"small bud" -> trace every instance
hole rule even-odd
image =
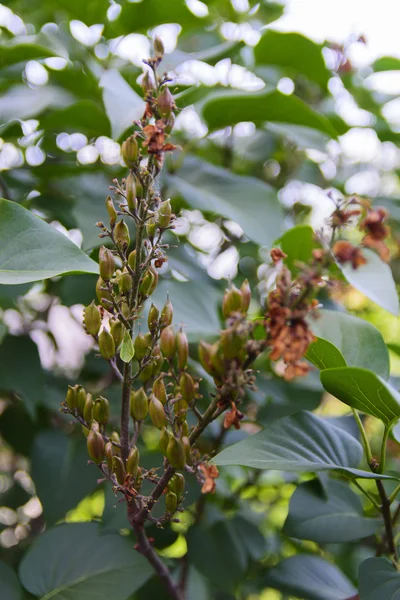
[[[125,163],[129,168],[133,168],[136,164],[138,157],[139,150],[138,147],[138,142],[134,136],[130,136],[129,138],[122,143],[121,150],[122,157]]]
[[[173,306],[168,296],[166,303],[163,308],[161,312],[160,323],[160,327],[164,328],[171,324],[173,319]]]
[[[158,308],[153,304],[152,304],[149,311],[148,316],[148,325],[149,331],[153,334],[154,334],[158,326],[159,312]]]
[[[133,283],[131,275],[126,271],[119,276],[118,281],[118,285],[120,292],[125,294],[129,293],[132,288]]]
[[[189,407],[187,402],[185,399],[181,398],[175,402],[174,405],[174,412],[179,422],[185,422],[186,418],[186,414]]]
[[[251,289],[249,283],[247,279],[245,279],[242,284],[240,288],[240,291],[242,295],[242,304],[241,309],[244,314],[246,314],[248,310],[251,300]]]
[[[122,460],[119,456],[113,456],[113,471],[116,477],[117,481],[120,485],[124,485],[126,474],[125,468],[124,464]]]
[[[113,227],[115,225],[117,218],[117,213],[112,199],[109,195],[106,200],[106,207],[110,220],[110,225]]]
[[[115,346],[117,348],[119,347],[122,342],[124,333],[124,326],[119,319],[110,319],[109,323],[110,325],[111,334],[114,340]]]
[[[147,416],[149,409],[149,404],[148,399],[143,387],[142,387],[137,391],[132,391],[130,398],[130,413],[133,419],[139,421],[143,421]]]
[[[153,240],[156,233],[156,224],[155,219],[152,217],[146,221],[146,232],[147,236],[151,241]]]
[[[198,348],[200,362],[207,373],[213,375],[213,369],[211,361],[211,355],[212,345],[204,341],[201,341],[199,345],[199,350]]]
[[[112,305],[112,295],[110,291],[106,289],[102,289],[106,287],[105,284],[104,280],[100,277],[99,277],[96,284],[96,295],[98,300],[101,305],[102,306],[108,310],[110,309],[111,305],[107,303],[110,302]]]
[[[149,72],[147,71],[146,71],[141,81],[141,86],[144,92],[147,93],[155,90],[155,87]]]
[[[162,202],[159,207],[157,213],[156,221],[158,226],[163,229],[169,226],[171,219],[172,210],[170,201],[169,199]]]
[[[149,411],[150,417],[154,425],[159,429],[166,427],[167,423],[167,419],[165,413],[164,408],[161,402],[153,393],[150,398],[149,407]]]
[[[110,250],[101,245],[99,253],[99,261],[100,275],[104,281],[109,281],[112,277],[114,273],[115,269],[115,262],[113,254]]]
[[[86,395],[86,399],[83,411],[83,417],[86,422],[86,423],[90,424],[93,418],[93,399],[91,394],[87,393]]]
[[[74,410],[76,408],[77,404],[77,390],[78,386],[68,386],[67,394],[66,395],[65,402],[67,406],[70,410]]]
[[[182,437],[182,442],[184,449],[186,462],[188,465],[192,465],[191,449],[190,444],[188,437]]]
[[[149,333],[144,335],[138,334],[134,341],[135,356],[138,360],[142,360],[148,353],[151,347],[152,341],[151,335]]]
[[[90,430],[86,427],[83,424],[81,427],[81,430],[85,437],[87,438],[89,434]]]
[[[130,315],[130,311],[128,303],[126,301],[122,301],[120,307],[121,312],[123,316],[127,319]]]
[[[226,318],[230,317],[232,313],[236,312],[240,312],[242,309],[242,295],[241,291],[234,286],[226,290],[224,294],[222,305],[223,316]]]
[[[224,373],[225,369],[224,360],[224,356],[219,343],[217,342],[212,345],[211,350],[211,363],[214,370],[216,374],[221,375]]]
[[[160,449],[164,456],[166,456],[166,453],[170,438],[172,434],[171,434],[165,427],[161,429],[159,444]]]
[[[107,464],[108,471],[111,473],[112,472],[113,464],[113,458],[114,454],[113,450],[113,446],[111,442],[107,442],[105,445],[105,456]]]
[[[221,332],[220,347],[222,351],[224,358],[230,360],[237,358],[240,358],[243,353],[244,341],[241,337],[239,337],[232,329],[228,329]]]
[[[188,359],[189,353],[189,346],[187,337],[184,331],[181,329],[176,336],[176,341],[178,361],[178,367],[181,371],[186,367]]]
[[[157,58],[162,58],[165,52],[163,43],[159,36],[156,35],[153,41],[153,45],[155,54]]]
[[[128,227],[124,221],[125,220],[121,220],[115,225],[114,234],[115,239],[118,244],[123,247],[128,247],[130,242],[130,236]]]
[[[189,437],[189,428],[186,420],[184,421],[183,422],[181,428],[183,438],[184,437]]]
[[[128,259],[128,263],[132,270],[135,271],[136,269],[136,250],[134,250],[129,254]]]
[[[136,212],[137,209],[136,190],[135,176],[131,172],[125,180],[125,190],[126,200],[129,208],[132,212]]]
[[[169,86],[164,86],[158,98],[157,103],[158,108],[160,115],[164,118],[168,118],[170,115],[174,106],[174,102],[173,97],[168,87]]]
[[[150,266],[143,278],[141,283],[139,287],[139,291],[142,295],[146,296],[150,296],[154,291],[157,285],[159,277],[157,272],[154,268]]]
[[[96,464],[100,464],[104,458],[104,454],[105,446],[103,438],[101,434],[92,428],[89,433],[87,439],[87,447],[88,453],[90,457]]]
[[[166,508],[168,512],[172,514],[175,513],[177,506],[177,497],[175,493],[170,491],[166,494],[165,503],[166,501]]]
[[[163,405],[165,405],[167,401],[167,396],[166,389],[162,376],[157,378],[153,384],[152,393],[159,399]]]
[[[156,345],[153,349],[153,350],[151,354],[153,367],[153,371],[152,375],[155,376],[159,375],[160,372],[164,361],[164,357],[161,351],[160,346]]]
[[[162,352],[167,358],[171,358],[174,356],[176,349],[176,337],[172,324],[162,330],[160,338],[160,347]]]
[[[182,372],[179,381],[180,391],[183,398],[188,404],[193,401],[196,395],[196,390],[195,383],[191,375],[186,372]]]
[[[100,351],[104,358],[108,360],[114,357],[115,353],[115,343],[113,337],[107,329],[103,328],[99,336],[99,347]]]
[[[185,480],[184,476],[180,473],[175,473],[170,480],[168,484],[168,489],[176,494],[177,497],[179,501],[180,500],[184,493],[185,485]]]
[[[84,325],[86,330],[88,334],[95,336],[97,335],[100,329],[101,325],[101,316],[99,308],[94,304],[94,300],[90,305],[85,308],[84,313]]]
[[[93,408],[93,418],[100,424],[104,425],[108,423],[110,414],[110,409],[109,402],[105,397],[99,396],[95,401]]]
[[[173,468],[179,469],[183,469],[186,463],[185,454],[184,448],[182,442],[173,436],[171,436],[167,449],[166,455],[168,460]]]
[[[166,123],[164,130],[166,134],[170,134],[174,126],[175,122],[175,116],[173,112],[172,111]]]
[[[126,466],[127,473],[129,474],[135,479],[137,475],[139,463],[139,452],[136,446],[133,446],[128,456]]]
[[[76,407],[80,415],[83,416],[83,413],[85,406],[87,395],[85,390],[82,386],[78,386],[76,393]]]

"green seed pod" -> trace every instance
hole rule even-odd
[[[166,455],[168,460],[173,468],[179,469],[183,469],[186,463],[184,447],[181,441],[173,436],[172,436],[169,442],[167,449]]]
[[[72,386],[68,386],[67,394],[66,395],[65,402],[67,406],[70,410],[74,410],[77,406],[77,391],[78,387],[77,385],[73,387]]]
[[[150,296],[154,290],[157,284],[158,280],[158,273],[154,269],[150,267],[146,272],[140,284],[139,288],[139,292],[144,296]]]
[[[120,437],[118,433],[119,432],[113,431],[109,439],[110,439],[110,441],[115,443],[116,444],[120,444]],[[121,452],[119,447],[112,444],[113,446],[113,451],[114,455],[116,455],[120,456]]]
[[[136,250],[134,250],[129,254],[128,259],[128,263],[132,270],[135,271],[136,267]]]
[[[178,367],[181,371],[186,367],[188,359],[189,353],[189,346],[187,337],[184,331],[181,329],[176,336],[176,341],[178,361]]]
[[[165,503],[166,501],[166,508],[168,512],[172,514],[175,513],[177,506],[177,497],[175,493],[170,491],[166,494]]]
[[[152,394],[150,398],[149,407],[149,413],[153,424],[159,429],[166,427],[167,423],[167,419],[165,413],[164,408],[161,402],[158,398]]]
[[[139,464],[139,452],[136,446],[133,446],[128,456],[126,466],[126,472],[132,476],[132,478],[136,478]]]
[[[90,305],[85,308],[84,313],[84,326],[87,333],[91,335],[96,336],[100,330],[101,324],[101,314],[99,308],[94,304],[94,300]]]
[[[84,407],[83,412],[83,417],[86,422],[86,423],[90,424],[93,418],[93,398],[91,394],[87,393]]]
[[[112,473],[113,463],[113,458],[114,454],[113,450],[113,446],[111,442],[107,442],[105,445],[105,456],[107,464],[108,471]]]
[[[170,201],[169,199],[162,202],[159,207],[157,213],[156,221],[158,226],[163,229],[169,226],[171,220],[172,210]]]
[[[173,307],[168,295],[167,300],[167,301],[163,308],[161,312],[160,323],[160,327],[164,328],[170,325],[171,325],[173,318]]]
[[[204,341],[201,341],[198,349],[200,362],[207,373],[213,374],[213,369],[211,361],[211,357],[212,345]]]
[[[118,244],[124,248],[128,247],[130,242],[130,236],[128,227],[124,221],[125,220],[121,220],[115,225],[114,234],[115,239]]]
[[[166,134],[170,134],[175,124],[175,116],[173,112],[171,112],[170,116],[169,116],[165,126],[165,128],[164,130]]]
[[[177,498],[180,500],[184,493],[185,487],[185,480],[184,476],[180,473],[175,473],[170,480],[168,484],[168,489],[176,494]]]
[[[152,304],[149,311],[148,316],[148,325],[149,331],[153,334],[154,334],[158,326],[159,312],[158,308],[153,304]]]
[[[162,376],[161,376],[157,378],[153,384],[152,392],[161,402],[164,406],[166,404],[167,400],[167,396],[166,389]]]
[[[122,460],[119,456],[113,456],[112,465],[113,463],[113,471],[116,477],[117,481],[120,485],[124,485],[125,481],[126,473],[124,464]]]
[[[243,352],[244,340],[240,337],[231,329],[228,329],[221,332],[220,347],[222,351],[224,358],[230,360],[237,358],[240,358]]]
[[[156,233],[156,224],[155,219],[152,217],[146,221],[146,231],[147,237],[151,240],[153,240]]]
[[[152,341],[151,335],[149,333],[144,335],[138,334],[134,341],[135,356],[138,360],[142,360],[148,353],[151,347]]]
[[[144,92],[147,93],[155,90],[154,84],[148,71],[146,71],[141,81],[141,86]]]
[[[78,386],[76,393],[76,407],[80,415],[83,416],[83,412],[85,407],[86,399],[87,395],[85,390],[82,386]]]
[[[142,386],[138,391],[132,391],[130,398],[130,411],[132,418],[138,421],[143,421],[147,416],[149,409],[149,402],[146,394]]]
[[[174,412],[177,417],[178,417],[180,422],[184,422],[186,419],[186,415],[188,408],[189,407],[187,401],[182,398],[181,398],[174,403]]]
[[[119,347],[122,342],[125,328],[124,327],[124,326],[119,319],[110,319],[109,323],[110,325],[111,334],[114,340],[115,346],[117,348]]]
[[[99,252],[99,263],[100,275],[104,281],[109,281],[112,277],[114,273],[115,269],[115,262],[113,254],[110,250],[103,246],[101,246]]]
[[[166,456],[166,453],[170,438],[172,434],[164,427],[161,430],[159,442],[159,447],[164,456]]]
[[[104,358],[108,360],[114,357],[115,353],[115,343],[113,337],[107,329],[103,328],[99,336],[99,347],[100,351]]]
[[[186,372],[182,372],[179,381],[179,385],[181,394],[184,400],[188,403],[192,402],[196,395],[196,388],[195,383],[191,375]]]
[[[112,296],[111,292],[107,289],[102,288],[106,288],[104,280],[100,277],[99,277],[96,284],[96,295],[99,302],[103,307],[109,310],[112,305]]]
[[[88,453],[90,457],[96,464],[100,464],[104,458],[104,454],[105,446],[103,438],[101,434],[92,428],[89,433],[87,439],[87,447]]]
[[[211,350],[211,362],[214,372],[219,375],[223,374],[225,369],[224,366],[224,358],[223,353],[218,342],[217,342],[212,345]]]
[[[155,54],[157,58],[162,58],[165,52],[163,43],[161,39],[156,35],[153,41],[153,45]]]
[[[127,203],[129,208],[132,212],[136,212],[137,208],[136,191],[136,177],[131,172],[125,180],[125,192]]]
[[[123,316],[127,319],[128,319],[130,315],[130,311],[128,303],[126,301],[122,301],[120,307],[121,312]]]
[[[86,438],[87,438],[90,432],[90,430],[86,427],[83,425],[81,427],[82,432]]]
[[[162,330],[160,338],[160,347],[162,352],[167,358],[171,358],[174,356],[176,349],[176,336],[172,324]]]
[[[222,305],[223,316],[226,318],[230,317],[232,313],[236,312],[240,312],[242,309],[242,305],[243,301],[242,294],[240,290],[234,286],[226,290],[224,294]]]
[[[134,167],[138,158],[139,149],[138,148],[138,142],[134,136],[131,136],[121,144],[121,151],[122,157],[126,165],[130,168]]]
[[[168,87],[169,86],[164,86],[158,98],[157,103],[158,110],[163,118],[168,118],[170,115],[174,106],[174,100],[172,95]]]
[[[100,424],[104,425],[108,423],[110,414],[110,409],[109,402],[105,397],[99,396],[95,401],[93,408],[93,418]]]
[[[240,291],[242,295],[242,304],[241,309],[244,314],[246,314],[248,310],[251,300],[251,289],[249,283],[247,279],[245,279],[242,284],[240,288]]]
[[[112,199],[109,195],[106,200],[106,207],[110,220],[110,225],[113,227],[115,225],[117,217],[117,213]]]
[[[188,465],[192,465],[191,448],[190,443],[188,437],[182,437],[182,442],[184,449],[186,462]]]
[[[152,376],[158,376],[161,370],[164,361],[164,357],[162,353],[161,354],[160,346],[156,345],[153,350],[151,354],[152,360]]]
[[[129,293],[132,288],[133,283],[131,275],[126,271],[125,271],[119,276],[118,281],[119,292],[127,294],[128,293]]]
[[[189,429],[187,421],[183,421],[181,428],[183,438],[184,437],[189,437]]]

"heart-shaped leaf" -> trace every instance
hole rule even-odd
[[[386,426],[390,425],[400,418],[400,394],[379,376],[368,370],[354,367],[339,367],[321,371],[320,375],[321,381],[325,389],[331,394],[349,406],[356,409],[371,415],[381,420]]]
[[[129,539],[114,533],[101,534],[98,525],[94,523],[73,523],[58,526],[41,535],[23,558],[19,572],[22,583],[28,591],[44,600],[87,600],[92,597],[98,600],[125,600],[145,583],[152,574],[152,569],[143,556],[134,550]]]
[[[0,283],[11,285],[41,280],[73,272],[98,273],[98,265],[64,235],[53,228],[31,212],[18,204],[4,199],[0,199]]]
[[[357,468],[362,459],[363,451],[361,445],[353,436],[323,419],[311,413],[304,411],[274,422],[262,431],[226,448],[211,461],[218,465],[240,465],[259,469],[301,472],[336,471],[363,478],[380,478],[383,477]]]
[[[313,480],[300,484],[296,489],[290,500],[289,513],[284,526],[285,533],[291,537],[309,540],[319,543],[336,543],[347,542],[367,537],[373,534],[382,527],[382,519],[367,518],[363,516],[363,508],[360,499],[350,488],[348,484],[331,479],[326,479],[323,491],[318,480]]]
[[[398,600],[400,597],[400,574],[389,561],[383,558],[369,558],[360,564],[359,575],[359,586],[360,600],[385,600],[383,599]]]

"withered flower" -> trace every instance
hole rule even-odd
[[[226,413],[224,419],[224,429],[229,429],[233,425],[236,429],[240,429],[240,421],[244,418],[244,414],[238,410],[234,402],[231,402],[231,410]]]
[[[143,131],[146,137],[145,141],[143,143],[143,147],[147,147],[148,153],[156,156],[159,160],[162,159],[163,153],[172,151],[176,149],[176,146],[170,143],[165,143],[165,139],[166,135],[165,130],[165,123],[161,120],[157,120],[155,125],[148,125],[144,127]]]
[[[203,463],[199,465],[199,468],[202,472],[205,478],[205,481],[202,487],[201,492],[204,494],[210,493],[214,493],[216,488],[216,483],[215,479],[219,478],[219,473],[217,467],[214,465]]]
[[[338,208],[332,213],[330,221],[331,226],[336,228],[345,227],[353,216],[357,216],[361,214],[361,211],[358,209],[351,209],[349,210]]]
[[[279,248],[272,248],[270,252],[270,255],[272,260],[274,264],[276,264],[281,260],[285,259],[288,256]]]
[[[360,229],[367,232],[362,241],[362,244],[377,251],[381,258],[386,262],[388,262],[390,258],[390,252],[383,240],[387,238],[390,233],[390,229],[384,222],[388,215],[387,211],[384,208],[380,207],[369,211],[366,217],[360,222]]]
[[[335,257],[339,263],[343,264],[347,262],[351,262],[353,269],[356,269],[367,262],[360,249],[360,248],[353,246],[350,242],[343,240],[339,240],[333,245],[332,251]]]

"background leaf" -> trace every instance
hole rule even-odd
[[[133,121],[141,118],[144,111],[144,101],[129,85],[120,73],[116,69],[111,69],[104,72],[100,80],[99,84],[103,91],[103,100],[107,116],[111,124],[112,138],[119,139],[126,129],[132,125]]]
[[[398,596],[400,592],[400,577],[399,573],[388,560],[381,558],[370,558],[361,563],[359,574],[359,584],[360,600],[383,600],[382,594],[384,589],[385,597],[395,600]]]
[[[23,596],[23,592],[22,588],[14,571],[4,562],[0,561],[0,574],[1,590],[4,600],[22,600]]]

